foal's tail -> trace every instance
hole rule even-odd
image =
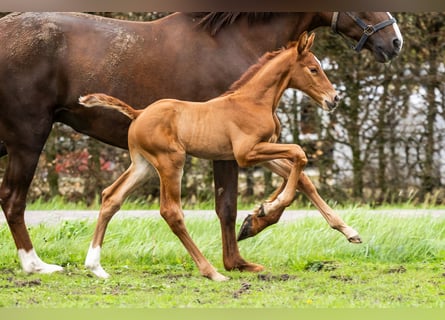
[[[143,110],[137,110],[120,100],[114,97],[99,93],[89,94],[85,96],[81,96],[78,102],[86,107],[92,107],[97,106],[115,109],[124,114],[128,117],[133,120],[137,118],[142,111]]]

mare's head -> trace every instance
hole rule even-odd
[[[349,44],[357,53],[363,49],[367,49],[371,51],[378,62],[388,62],[400,53],[403,43],[403,38],[395,19],[387,12],[334,12],[332,16],[331,27],[334,32],[348,37],[357,41],[355,44]]]
[[[290,73],[291,78],[289,83],[290,87],[301,90],[308,95],[324,109],[324,110],[331,111],[335,109],[339,100],[338,95],[332,84],[327,77],[321,66],[320,62],[310,50],[314,40],[315,35],[313,32],[309,37],[306,31],[299,37],[299,40],[289,49],[296,50],[296,62],[291,66]]]

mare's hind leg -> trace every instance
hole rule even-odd
[[[190,236],[185,226],[183,213],[181,207],[180,191],[181,187],[181,179],[184,161],[184,155],[180,154],[171,154],[164,158],[158,157],[157,160],[158,165],[157,168],[160,179],[160,209],[161,215],[166,221],[173,232],[180,240],[189,253],[203,276],[215,281],[224,281],[229,279],[216,271],[216,270],[202,254]]]
[[[326,203],[321,197],[313,184],[303,171],[300,175],[298,182],[298,189],[305,194],[318,209],[330,226],[332,228],[341,232],[352,243],[361,243],[360,237],[357,231],[347,225]],[[280,218],[285,208],[286,207],[282,207],[270,212],[264,213],[264,211],[256,212],[252,215],[249,215],[244,222],[239,233],[238,241],[255,235],[267,227],[277,222]],[[286,179],[288,176],[292,165],[290,161],[279,159],[262,164],[267,168]]]
[[[133,190],[144,181],[149,170],[149,165],[147,161],[139,155],[134,156],[136,157],[132,157],[132,162],[129,168],[110,186],[105,189],[102,194],[102,203],[97,224],[95,230],[93,238],[89,248],[85,262],[85,266],[98,277],[103,278],[108,278],[109,274],[102,268],[100,261],[100,255],[107,226],[109,222],[116,212],[120,209],[121,205],[128,195]]]
[[[241,257],[236,239],[236,233],[235,229],[237,210],[237,190],[238,166],[235,161],[214,161],[215,200],[216,204],[216,212],[219,218],[222,232],[223,260],[224,266],[226,270],[232,270],[237,269],[241,271],[258,272],[264,270],[263,266],[256,264],[247,262]]]
[[[9,227],[17,248],[20,261],[23,270],[27,273],[50,273],[63,270],[60,266],[45,263],[39,258],[34,249],[26,226],[24,216],[26,204],[26,197],[39,157],[41,149],[35,147],[39,145],[35,140],[35,145],[28,147],[23,144],[33,139],[23,139],[20,147],[8,147],[8,163],[0,189],[0,203],[3,210]],[[2,148],[3,152],[6,152],[6,148]]]

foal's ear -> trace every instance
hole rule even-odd
[[[298,40],[297,46],[297,50],[299,54],[303,53],[306,47],[307,42],[308,38],[307,31],[304,31],[300,36]]]
[[[298,41],[297,48],[299,54],[309,51],[313,44],[315,36],[315,33],[312,33],[308,36],[307,32],[305,30],[300,36]]]
[[[308,38],[306,46],[306,51],[309,51],[311,48],[313,44],[315,36],[315,33],[311,33],[309,37]]]

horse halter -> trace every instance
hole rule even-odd
[[[361,19],[350,12],[345,12],[351,19],[363,29],[363,33],[361,38],[355,47],[342,33],[338,32],[337,27],[339,12],[334,12],[332,18],[331,24],[331,28],[333,32],[341,35],[349,44],[351,48],[357,52],[361,51],[368,38],[375,33],[380,30],[388,26],[396,23],[396,20],[392,17],[389,19],[378,23],[374,25],[368,25]]]

